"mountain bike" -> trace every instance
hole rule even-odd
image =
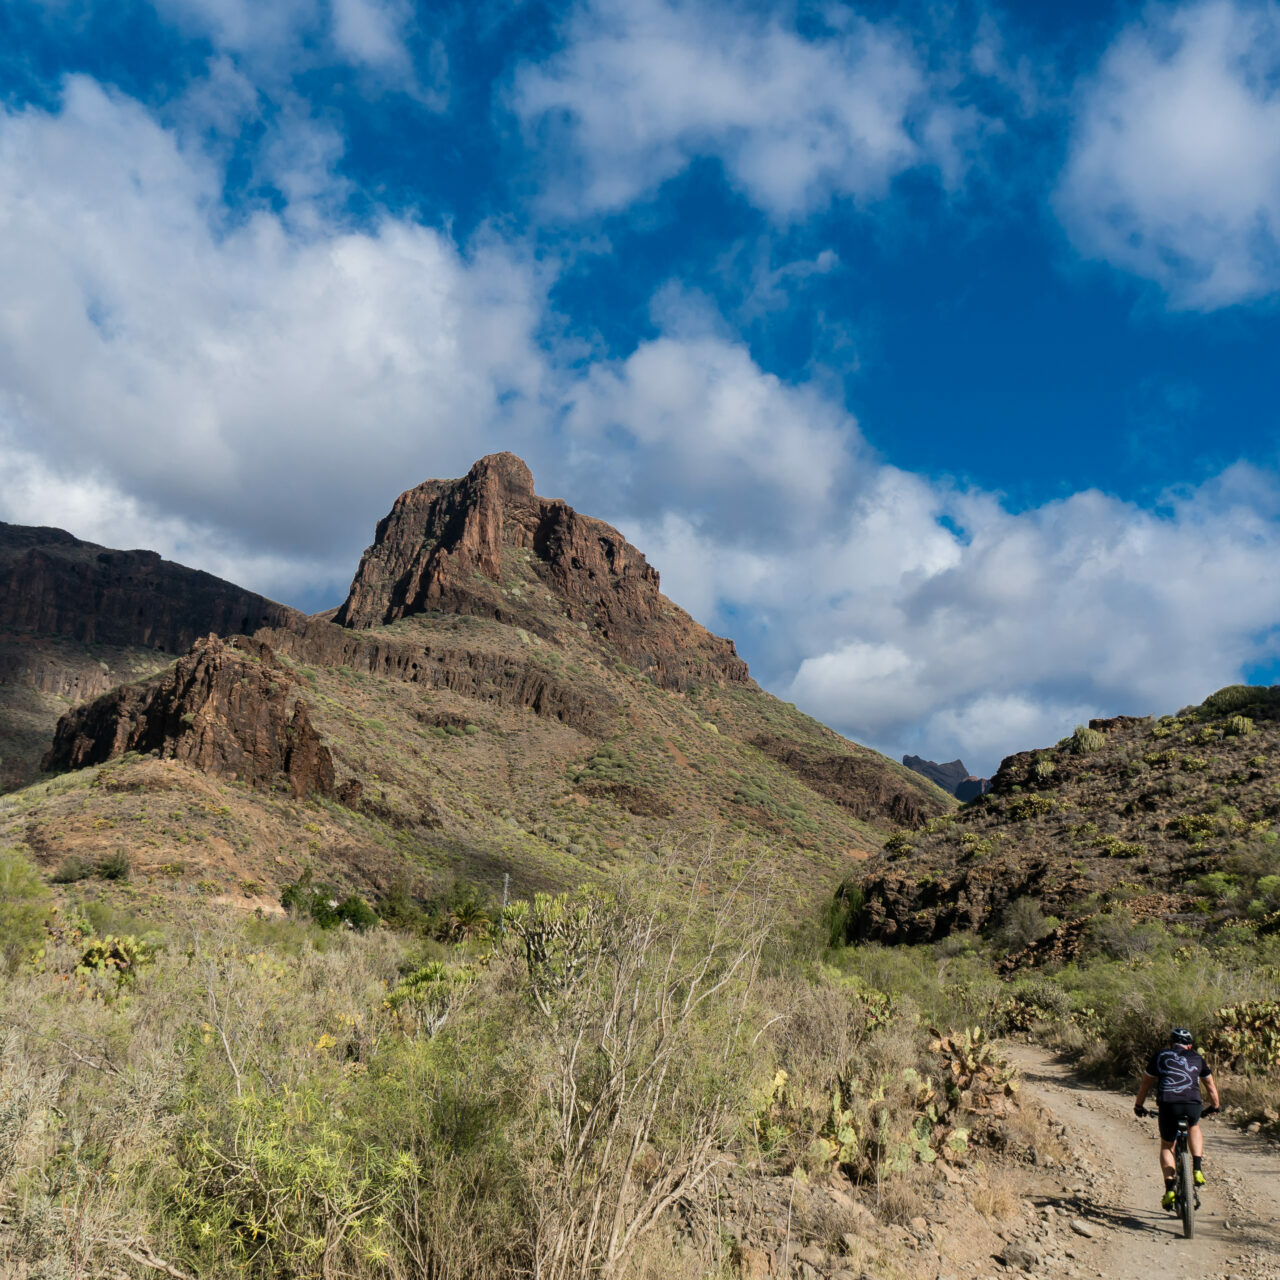
[[[1200,1207],[1200,1199],[1194,1181],[1194,1167],[1188,1139],[1190,1123],[1184,1115],[1178,1119],[1178,1129],[1173,1150],[1175,1167],[1174,1200],[1174,1215],[1181,1219],[1185,1238],[1194,1238],[1195,1213]],[[1214,1114],[1219,1109],[1211,1107],[1201,1111],[1201,1118]],[[1143,1107],[1139,1113],[1143,1116],[1153,1116],[1158,1114]]]

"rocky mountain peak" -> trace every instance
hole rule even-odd
[[[973,776],[960,759],[945,763],[934,762],[918,756],[908,754],[903,756],[902,763],[908,768],[928,778],[941,788],[963,801],[970,801],[990,789],[991,779]]]
[[[333,620],[347,628],[368,629],[419,613],[435,611],[489,617],[550,637],[567,624],[592,633],[623,659],[671,689],[702,681],[745,682],[749,673],[730,641],[713,636],[661,594],[659,572],[612,525],[580,514],[562,500],[538,497],[528,465],[510,452],[482,457],[461,480],[429,480],[403,493],[377,527],[374,543],[363,555],[348,596]]]

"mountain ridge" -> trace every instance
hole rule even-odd
[[[527,467],[512,455],[491,455],[458,480],[426,482],[404,493],[381,522],[340,609],[309,618],[292,613],[242,639],[205,635],[175,664],[66,712],[45,761],[55,774],[47,804],[34,787],[20,799],[33,810],[40,864],[156,840],[170,858],[236,899],[236,883],[281,884],[310,867],[377,894],[398,878],[461,874],[493,885],[506,875],[525,888],[565,886],[643,857],[656,844],[707,838],[752,843],[789,872],[802,892],[820,895],[856,860],[871,855],[892,825],[920,825],[955,805],[950,797],[897,763],[843,738],[757,687],[730,641],[714,636],[660,593],[658,572],[610,526],[534,493]],[[154,789],[207,798],[173,806],[183,816],[158,835],[144,796]],[[210,822],[214,810],[230,810],[234,823]]]

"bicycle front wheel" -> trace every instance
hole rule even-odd
[[[1178,1185],[1180,1204],[1180,1211],[1185,1237],[1191,1239],[1194,1235],[1195,1191],[1193,1177],[1193,1164],[1191,1154],[1185,1149],[1178,1153]]]

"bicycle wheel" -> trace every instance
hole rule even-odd
[[[1184,1148],[1178,1152],[1177,1164],[1178,1186],[1180,1204],[1179,1208],[1185,1237],[1191,1239],[1194,1235],[1195,1192],[1193,1177],[1193,1162],[1189,1151]]]

